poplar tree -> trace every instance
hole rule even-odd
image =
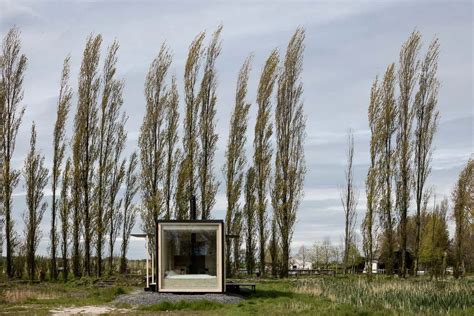
[[[121,205],[121,200],[117,200],[118,194],[125,175],[125,167],[126,161],[121,157],[124,149],[127,136],[125,129],[125,125],[128,118],[122,110],[123,100],[122,94],[124,84],[122,80],[116,79],[116,73],[117,53],[119,45],[116,40],[109,48],[104,64],[103,77],[103,89],[100,110],[99,137],[98,152],[98,172],[96,193],[102,197],[97,199],[96,218],[98,228],[98,235],[101,234],[97,241],[97,253],[98,261],[97,268],[98,276],[102,276],[102,245],[104,238],[106,233],[109,245],[108,270],[112,274],[113,266],[113,256],[115,241],[120,231],[122,216],[120,209]]]
[[[75,129],[73,145],[73,155],[77,155],[75,165],[78,168],[74,175],[78,177],[78,182],[74,189],[76,190],[80,188],[80,193],[76,198],[81,200],[76,211],[81,214],[84,233],[84,271],[87,276],[92,276],[91,253],[91,248],[93,240],[93,222],[94,218],[93,213],[94,165],[97,159],[98,133],[98,97],[100,85],[100,80],[98,70],[98,65],[100,57],[100,48],[102,41],[101,35],[90,35],[87,41],[80,70],[78,96],[78,105],[75,120]],[[78,256],[79,250],[76,244],[73,256]],[[77,265],[74,273],[79,273]]]
[[[251,105],[246,100],[247,92],[248,78],[251,67],[251,56],[245,60],[238,74],[234,109],[231,118],[229,135],[226,152],[226,159],[223,171],[226,181],[227,212],[226,213],[226,235],[239,235],[242,225],[241,221],[242,217],[239,201],[242,190],[244,174],[244,168],[246,161],[245,155],[246,133],[248,121],[248,113]],[[232,240],[234,243],[234,260],[237,266],[240,248],[239,245],[239,238],[226,238],[226,270],[229,276],[232,275],[232,267],[231,254]]]
[[[257,95],[257,104],[258,108],[256,121],[254,131],[254,152],[253,161],[255,169],[257,200],[257,214],[259,257],[259,270],[261,275],[265,275],[265,250],[268,237],[267,226],[267,198],[269,181],[271,169],[272,146],[271,143],[272,130],[271,111],[271,101],[275,84],[277,77],[279,59],[278,50],[273,50],[267,59],[261,73]]]
[[[352,131],[350,131],[348,136],[347,167],[345,174],[346,183],[341,193],[341,201],[343,206],[345,222],[344,243],[344,274],[346,273],[349,265],[349,252],[354,242],[354,227],[356,219],[357,193],[354,187],[353,170],[354,144],[354,137]]]
[[[178,220],[184,220],[189,219],[189,202],[188,198],[189,192],[189,176],[192,171],[190,169],[189,162],[190,162],[187,158],[183,158],[180,162],[177,173],[177,178],[175,200],[176,209],[175,212],[175,218]]]
[[[57,198],[57,193],[59,181],[62,173],[61,169],[65,153],[66,142],[65,138],[65,126],[70,108],[72,96],[72,89],[69,84],[70,64],[70,58],[69,56],[64,59],[62,74],[60,82],[59,99],[58,97],[56,120],[53,135],[53,167],[51,175],[52,194],[51,213],[51,230],[50,234],[51,248],[51,279],[56,280],[58,276],[57,267],[57,257],[58,237],[56,219],[57,221],[57,211],[60,202]]]
[[[290,246],[296,220],[296,215],[303,193],[304,176],[306,171],[304,154],[305,120],[302,97],[303,89],[301,78],[305,31],[299,27],[291,38],[286,51],[282,72],[278,80],[278,92],[275,116],[276,148],[274,186],[274,199],[275,215],[278,226],[282,252],[281,277],[288,277],[288,268],[290,252]]]
[[[278,275],[280,264],[280,251],[279,253],[280,246],[279,248],[280,239],[278,233],[277,221],[275,215],[272,218],[270,234],[269,251],[269,252],[271,259],[271,272],[273,277],[276,277]]]
[[[365,216],[363,221],[362,228],[364,242],[363,242],[367,260],[366,259],[367,274],[370,279],[372,272],[372,263],[374,259],[375,222],[376,218],[375,216],[379,199],[379,187],[377,181],[379,176],[377,163],[379,151],[379,144],[377,124],[380,117],[381,106],[380,86],[377,77],[372,85],[368,113],[369,126],[371,131],[370,148],[370,163],[365,184],[366,190],[367,208]]]
[[[199,105],[199,86],[197,88],[199,72],[201,65],[201,57],[203,53],[203,41],[205,37],[205,33],[199,33],[190,45],[184,72],[184,90],[185,108],[183,146],[183,162],[180,163],[178,181],[176,202],[178,211],[177,218],[183,219],[185,218],[189,219],[189,202],[192,196],[196,196],[196,172],[197,166],[196,162],[199,154],[199,145],[198,141],[199,133],[198,123]]]
[[[3,95],[2,109],[3,111],[1,119],[3,125],[1,157],[3,167],[2,172],[3,189],[1,193],[2,194],[3,210],[5,218],[6,262],[6,270],[8,278],[12,278],[14,274],[13,266],[14,222],[11,215],[12,211],[12,192],[18,183],[19,177],[19,171],[12,168],[11,163],[15,147],[17,133],[25,110],[20,104],[23,99],[23,83],[24,75],[27,65],[27,59],[25,55],[21,53],[21,46],[20,33],[19,29],[14,27],[9,30],[2,43],[2,51],[0,61],[1,79]]]
[[[406,277],[407,229],[407,216],[412,189],[412,153],[413,149],[412,136],[413,114],[413,97],[419,65],[417,58],[420,48],[421,35],[417,32],[413,32],[410,37],[403,45],[401,49],[399,58],[398,81],[400,94],[398,99],[397,140],[397,166],[395,170],[396,185],[397,206],[399,210],[400,226],[400,234],[401,268],[399,272],[401,277]]]
[[[71,187],[72,173],[71,160],[67,159],[64,169],[62,173],[62,183],[59,204],[58,203],[59,211],[59,216],[61,224],[61,247],[63,280],[66,282],[68,278],[69,270],[68,255],[68,251],[70,240],[69,236],[70,232],[71,210],[71,202],[70,191]]]
[[[437,75],[439,51],[439,42],[436,38],[430,45],[426,54],[421,63],[421,67],[418,83],[418,90],[415,97],[414,108],[415,123],[414,140],[414,185],[416,208],[416,237],[414,250],[415,254],[414,272],[415,276],[418,268],[419,251],[421,236],[421,213],[423,202],[423,197],[426,193],[426,182],[428,177],[431,172],[432,148],[433,138],[436,132],[438,124],[439,113],[437,109],[438,93],[440,84]]]
[[[125,145],[126,137],[127,136],[124,128],[125,119],[117,126],[116,137],[112,151],[112,168],[109,180],[107,197],[108,195],[107,211],[106,213],[107,217],[109,249],[109,253],[108,270],[111,275],[113,272],[113,263],[114,245],[120,231],[123,220],[121,210],[123,200],[121,199],[117,200],[118,194],[123,181],[124,181],[126,160],[125,159],[121,160],[121,156]]]
[[[48,170],[44,165],[44,157],[40,155],[36,147],[36,128],[33,122],[31,131],[30,150],[25,160],[23,174],[25,182],[27,212],[23,213],[23,218],[25,225],[27,268],[29,280],[34,280],[36,272],[35,259],[36,252],[41,236],[40,224],[47,207],[47,202],[43,202],[44,190],[48,182]]]
[[[109,212],[110,196],[111,191],[114,191],[112,176],[117,167],[116,154],[114,153],[115,147],[123,146],[124,140],[118,139],[124,135],[121,132],[126,118],[120,115],[121,106],[123,102],[122,97],[123,83],[116,78],[116,74],[117,52],[119,48],[119,43],[116,41],[110,46],[104,63],[102,79],[102,91],[99,110],[98,127],[97,161],[98,159],[97,173],[95,177],[95,197],[94,212],[95,224],[97,232],[96,244],[97,268],[97,276],[102,276],[103,263],[102,262],[103,250],[106,232],[110,230],[110,216]],[[122,152],[119,150],[118,155]]]
[[[178,107],[179,103],[179,96],[175,76],[172,79],[170,95],[167,102],[165,118],[166,119],[165,146],[166,163],[165,170],[165,182],[164,186],[165,208],[165,219],[169,220],[171,217],[173,197],[175,194],[176,182],[177,174],[176,176],[177,165],[180,158],[180,153],[177,147],[178,138],[179,111]]]
[[[378,207],[380,218],[380,222],[383,228],[383,256],[388,274],[392,274],[394,262],[394,251],[395,243],[394,232],[393,197],[393,183],[395,162],[394,157],[395,151],[393,143],[397,125],[396,124],[397,110],[395,98],[395,64],[390,64],[387,68],[381,86],[381,108],[380,117],[376,127],[379,133],[379,147],[378,160],[377,164],[379,169],[377,182],[380,189],[380,198]]]
[[[245,202],[244,206],[243,213],[245,224],[245,237],[246,245],[245,258],[247,273],[248,275],[252,275],[254,273],[256,264],[256,227],[257,212],[256,203],[256,176],[255,169],[252,167],[248,169],[246,174],[245,187]]]
[[[125,179],[125,189],[123,207],[123,213],[122,217],[123,219],[122,234],[121,253],[120,266],[119,270],[121,274],[125,273],[127,270],[127,260],[126,256],[128,250],[130,234],[136,222],[137,208],[133,203],[133,200],[139,188],[139,179],[136,170],[138,164],[137,153],[133,152],[129,159]]]
[[[146,109],[140,132],[139,140],[141,169],[141,186],[142,198],[145,209],[142,215],[144,228],[147,233],[153,233],[155,222],[162,214],[163,210],[164,199],[162,185],[162,180],[164,176],[164,171],[163,162],[165,158],[165,145],[166,125],[164,121],[166,115],[166,111],[169,94],[167,86],[165,82],[171,62],[171,54],[166,46],[162,45],[159,53],[152,63],[146,78],[145,87]]]
[[[215,120],[217,96],[216,92],[217,86],[217,73],[215,65],[217,58],[221,51],[221,44],[220,35],[223,28],[221,24],[214,33],[210,43],[207,47],[202,79],[200,87],[199,98],[199,129],[200,151],[198,157],[199,187],[200,191],[201,217],[204,220],[210,218],[210,212],[214,205],[218,184],[214,172],[214,160],[218,135],[216,131],[216,120]]]
[[[72,265],[72,270],[74,277],[78,278],[82,275],[81,256],[80,242],[82,217],[82,202],[80,168],[80,140],[79,133],[80,129],[79,128],[74,136],[72,143],[72,167],[71,174],[72,178],[71,183],[71,204],[73,209],[72,220],[72,251],[71,255]]]

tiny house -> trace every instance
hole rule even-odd
[[[158,220],[156,228],[156,234],[157,238],[155,259],[157,257],[156,272],[156,288],[157,292],[188,293],[225,293],[224,234],[224,222],[220,220],[189,220],[185,221],[169,220]]]

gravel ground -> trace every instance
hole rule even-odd
[[[235,304],[240,302],[244,298],[240,296],[233,294],[178,294],[168,293],[146,292],[142,290],[137,290],[130,294],[121,295],[117,297],[114,301],[114,303],[123,303],[133,305],[151,305],[160,303],[166,301],[172,302],[176,302],[184,300],[188,301],[207,300],[220,303],[227,304]]]

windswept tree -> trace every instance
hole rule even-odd
[[[189,168],[190,168],[189,161],[186,157],[180,161],[177,172],[177,177],[175,197],[175,204],[176,208],[175,213],[175,219],[180,220],[184,220],[189,219],[189,206],[190,200],[188,199],[189,191],[189,185],[190,183],[188,177],[192,172]]]
[[[180,213],[176,218],[189,219],[189,202],[192,196],[196,195],[197,158],[199,154],[199,145],[198,141],[199,133],[198,121],[199,109],[199,89],[198,84],[199,72],[201,65],[201,59],[203,52],[203,41],[205,37],[205,33],[199,33],[190,45],[184,72],[184,94],[185,108],[183,146],[183,162],[180,163],[178,174],[177,196],[176,199],[177,209]]]
[[[87,41],[83,56],[79,77],[78,100],[78,105],[75,120],[75,127],[73,143],[73,155],[77,155],[74,167],[79,169],[75,172],[77,184],[73,189],[81,191],[77,198],[81,200],[76,206],[82,218],[84,241],[84,271],[87,276],[92,276],[91,251],[93,239],[93,211],[94,165],[97,159],[98,131],[98,97],[100,85],[100,79],[98,71],[98,67],[100,56],[100,48],[102,41],[101,35],[90,35]],[[75,244],[73,257],[79,256],[79,250]],[[75,273],[79,272],[76,266]]]
[[[474,160],[470,159],[465,167],[461,172],[452,194],[453,206],[453,211],[452,216],[455,222],[454,251],[454,275],[456,278],[463,277],[466,271],[465,264],[465,260],[468,250],[467,241],[472,233],[469,221],[472,215],[474,204],[474,197],[472,193],[474,192]]]
[[[118,194],[125,175],[125,161],[122,156],[127,136],[125,129],[125,124],[128,118],[122,110],[123,100],[122,94],[124,85],[123,81],[116,78],[117,52],[119,48],[118,42],[114,41],[108,50],[103,69],[103,83],[101,101],[99,110],[98,143],[97,149],[98,153],[98,167],[96,179],[96,199],[95,218],[97,229],[97,241],[96,245],[97,263],[97,275],[102,276],[102,252],[105,234],[107,234],[109,252],[108,271],[112,274],[113,256],[115,241],[120,231],[122,215],[120,210],[121,202],[118,198]]]
[[[59,217],[61,224],[61,244],[62,266],[62,270],[63,280],[67,282],[69,271],[68,252],[70,240],[71,214],[71,205],[72,207],[70,192],[71,187],[72,173],[71,161],[69,158],[66,162],[64,170],[62,173],[62,182],[60,198],[58,206],[59,208]]]
[[[179,111],[178,107],[179,103],[179,96],[175,76],[172,80],[170,95],[167,101],[165,120],[166,118],[165,147],[166,162],[165,169],[164,198],[165,198],[165,219],[170,220],[172,215],[173,198],[175,194],[177,174],[176,176],[177,165],[180,158],[180,153],[177,147],[178,138]]]
[[[110,205],[111,199],[115,199],[116,193],[118,189],[117,180],[114,176],[123,174],[121,167],[120,155],[123,149],[126,136],[124,132],[124,125],[127,117],[120,111],[123,103],[122,95],[123,87],[123,82],[116,78],[116,74],[117,52],[119,48],[118,42],[114,41],[108,50],[103,69],[101,98],[98,113],[98,133],[97,156],[98,164],[95,179],[95,190],[94,219],[97,232],[96,244],[97,268],[97,274],[100,278],[102,274],[103,266],[102,260],[105,237],[106,232],[110,232],[110,228],[114,224],[110,222],[111,211],[116,205]],[[117,177],[120,180],[124,177]],[[110,195],[115,192],[114,196]]]
[[[118,194],[124,179],[126,160],[121,158],[122,153],[124,148],[127,135],[124,126],[124,121],[121,122],[117,128],[116,134],[116,138],[114,142],[114,147],[112,151],[112,165],[110,177],[108,185],[108,191],[107,195],[108,199],[106,216],[107,214],[107,221],[108,229],[107,227],[109,246],[108,270],[111,275],[113,272],[113,262],[114,246],[120,230],[123,221],[121,210],[123,199],[118,199]]]
[[[75,134],[72,143],[72,157],[71,178],[71,205],[73,209],[72,218],[72,249],[71,253],[72,269],[73,274],[76,278],[82,276],[81,256],[80,237],[81,239],[82,207],[82,197],[81,190],[82,192],[80,173],[80,139],[78,134]],[[76,113],[76,122],[78,118]]]
[[[51,267],[50,271],[51,279],[56,280],[58,276],[57,267],[57,251],[58,245],[57,220],[57,212],[60,202],[57,198],[57,192],[62,172],[62,164],[64,159],[66,143],[65,128],[66,123],[71,104],[72,94],[72,89],[69,84],[70,64],[70,58],[68,55],[64,61],[60,84],[59,96],[57,106],[57,113],[53,136],[53,168],[51,174],[52,195],[51,210],[51,230],[50,234],[51,250]]]
[[[243,214],[245,225],[245,258],[247,273],[248,275],[252,275],[254,273],[256,264],[256,242],[257,244],[256,235],[257,229],[256,222],[257,218],[256,197],[256,176],[255,169],[252,167],[247,170],[245,181],[245,193],[244,198],[245,202],[243,210]]]
[[[41,236],[40,224],[47,207],[47,202],[43,202],[44,190],[48,182],[48,170],[44,165],[44,157],[40,155],[36,147],[36,130],[34,122],[31,130],[30,149],[25,160],[23,174],[25,182],[27,212],[23,213],[23,218],[25,225],[27,268],[28,276],[30,280],[34,280],[36,272],[35,259],[36,252]]]
[[[366,259],[367,274],[370,279],[372,272],[372,263],[374,259],[375,224],[376,218],[375,214],[377,209],[379,194],[379,187],[377,182],[378,178],[378,169],[377,165],[378,155],[378,149],[379,143],[377,125],[381,110],[381,105],[380,88],[377,78],[372,85],[368,113],[369,125],[371,133],[370,146],[370,163],[365,184],[366,189],[367,209],[362,225],[363,239],[364,248],[367,260]]]
[[[397,110],[395,98],[395,64],[390,64],[387,68],[381,86],[381,106],[380,117],[376,126],[378,133],[379,148],[377,166],[378,164],[378,179],[377,184],[380,189],[380,198],[378,207],[383,234],[382,255],[388,274],[393,274],[395,244],[394,229],[394,224],[393,187],[394,171],[395,163],[394,159],[395,149],[393,143],[396,130],[396,124]]]
[[[211,210],[215,203],[215,198],[218,186],[217,180],[215,179],[214,168],[214,160],[218,135],[216,131],[216,121],[215,116],[216,112],[217,92],[217,78],[216,61],[221,51],[221,44],[220,35],[223,28],[221,24],[214,33],[210,43],[207,49],[199,95],[199,129],[200,151],[198,157],[199,183],[201,211],[201,218],[204,220],[209,218]]]
[[[250,107],[250,103],[246,102],[248,79],[251,66],[251,57],[246,59],[239,72],[237,84],[234,109],[231,118],[229,135],[226,152],[226,159],[223,171],[226,181],[227,210],[226,215],[226,235],[240,235],[242,225],[241,221],[242,217],[239,201],[242,191],[244,173],[244,169],[246,161],[245,154],[246,134],[248,122],[248,114]],[[238,236],[233,238],[226,238],[226,270],[229,276],[232,275],[232,267],[231,254],[232,240],[234,243],[234,259],[237,264],[240,249]]]
[[[261,74],[258,88],[257,103],[258,108],[256,122],[254,130],[254,152],[253,161],[255,168],[255,181],[257,196],[257,215],[258,235],[259,257],[259,270],[262,275],[265,275],[265,250],[268,237],[267,226],[267,198],[269,181],[271,169],[272,146],[271,143],[272,130],[271,111],[271,101],[277,76],[279,59],[278,50],[273,50],[266,61]]]
[[[291,38],[286,51],[282,72],[278,80],[278,92],[275,116],[276,148],[274,186],[273,192],[274,196],[275,217],[278,225],[282,251],[282,260],[281,277],[287,277],[290,252],[290,246],[296,220],[296,214],[302,197],[305,172],[304,144],[306,119],[304,114],[302,97],[303,87],[301,80],[305,33],[303,28],[299,28]]]
[[[3,97],[2,108],[2,129],[1,154],[3,165],[2,171],[3,190],[1,191],[5,224],[6,256],[6,271],[9,278],[12,278],[14,274],[13,265],[14,222],[12,218],[12,193],[18,183],[19,177],[19,171],[12,168],[11,163],[13,157],[18,129],[21,123],[24,112],[24,108],[20,104],[23,99],[23,83],[24,75],[27,65],[27,57],[20,52],[21,48],[20,32],[18,28],[11,28],[3,40],[0,64],[2,93]]]
[[[428,48],[428,51],[421,63],[421,68],[418,83],[418,90],[415,97],[414,108],[415,125],[414,138],[414,185],[416,208],[416,237],[414,251],[415,258],[414,271],[418,270],[418,261],[421,236],[421,213],[423,201],[423,197],[426,193],[426,182],[428,177],[431,172],[432,146],[433,138],[437,129],[439,113],[437,109],[439,82],[437,74],[439,51],[439,42],[436,38]]]
[[[123,201],[123,216],[122,214],[123,221],[122,232],[121,255],[119,272],[123,274],[127,271],[127,260],[126,256],[128,250],[130,234],[136,222],[137,211],[137,207],[133,204],[133,200],[139,188],[139,179],[136,170],[138,164],[137,153],[134,152],[129,159],[125,177],[125,191]]]
[[[139,140],[141,167],[141,190],[145,213],[142,215],[144,222],[144,228],[147,233],[153,233],[155,222],[162,214],[164,197],[162,187],[162,181],[164,174],[163,162],[165,158],[165,145],[166,125],[164,121],[166,116],[166,111],[169,93],[166,83],[166,79],[172,59],[171,54],[166,46],[163,44],[158,55],[153,61],[146,78],[145,87],[146,109],[140,132]]]
[[[396,143],[397,159],[397,166],[395,170],[396,186],[396,203],[399,211],[400,227],[400,235],[401,267],[399,273],[401,277],[405,277],[406,273],[407,259],[406,255],[407,251],[407,216],[412,189],[412,157],[413,147],[412,136],[413,114],[413,99],[419,65],[418,58],[421,36],[419,32],[413,32],[409,38],[402,46],[399,58],[398,80],[399,88],[398,111]]]
[[[349,251],[351,246],[354,242],[354,230],[356,218],[357,194],[356,190],[354,186],[353,171],[354,143],[354,137],[352,131],[349,131],[348,139],[347,162],[347,168],[345,172],[345,176],[346,182],[345,186],[341,192],[341,201],[343,206],[345,223],[344,240],[344,273],[346,273],[349,265]]]

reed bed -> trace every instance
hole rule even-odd
[[[401,312],[426,313],[448,313],[452,311],[474,311],[474,282],[470,280],[454,280],[436,281],[413,279],[375,279],[370,282],[361,276],[357,279],[351,278],[323,278],[299,280],[295,290],[299,293],[309,294],[315,297],[326,298],[333,302],[344,303],[355,306],[373,309],[382,308],[389,310]]]

